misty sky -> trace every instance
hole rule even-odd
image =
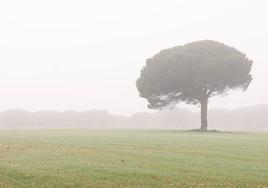
[[[268,13],[268,1],[230,0],[221,1],[205,0],[199,1],[195,0],[134,0],[94,0],[48,0],[44,1],[36,0],[0,0],[0,110],[15,108],[31,110],[69,110],[106,109],[115,114],[128,114],[147,110],[146,100],[139,97],[136,89],[135,82],[146,59],[163,49],[183,44],[197,40],[210,39],[219,41],[232,46],[247,54],[254,62],[252,73],[254,79],[247,92],[236,92],[224,98],[215,98],[211,100],[210,108],[235,108],[264,103],[268,103],[268,27],[267,23]]]

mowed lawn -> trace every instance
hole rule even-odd
[[[147,187],[207,187],[268,187],[268,134],[254,133],[208,133],[177,131],[126,130],[0,130],[0,187],[23,187],[27,188],[34,187],[42,188],[55,187],[89,187],[96,188],[101,187],[105,188],[136,187],[140,188]]]

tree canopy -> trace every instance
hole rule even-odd
[[[252,79],[250,72],[251,71],[252,61],[246,57],[247,56],[234,48],[225,45],[219,42],[207,40],[189,43],[185,45],[163,50],[146,61],[146,65],[142,68],[140,76],[136,83],[140,96],[147,99],[149,108],[162,108],[182,102],[189,104],[197,104],[202,102],[215,95],[224,94],[230,89],[239,89],[246,90],[248,87]]]

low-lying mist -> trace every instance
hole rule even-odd
[[[192,129],[199,128],[200,124],[200,114],[188,110],[176,108],[172,110],[169,109],[152,113],[145,112],[133,114],[132,116],[124,116],[114,115],[104,110],[72,111],[65,111],[61,112],[57,111],[44,111],[30,112],[30,111],[14,109],[0,112],[0,128],[50,128],[60,129],[63,128],[85,128],[104,129],[123,128],[146,129],[150,128],[159,129]],[[233,110],[215,109],[209,110],[209,129],[226,130],[249,131],[268,131],[268,127],[266,122],[268,122],[268,105],[259,105]]]

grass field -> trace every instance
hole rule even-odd
[[[0,130],[0,187],[47,187],[90,187],[94,188],[103,187],[107,188],[134,187],[205,187],[268,187],[268,134],[246,133],[208,133],[173,131],[101,130]]]

